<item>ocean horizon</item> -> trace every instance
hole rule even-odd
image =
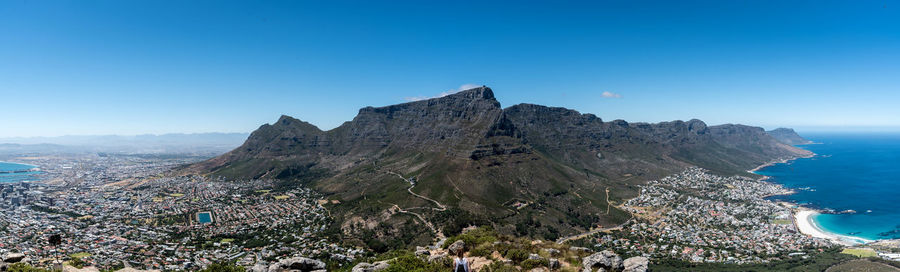
[[[799,146],[816,153],[815,157],[798,159],[785,163],[779,163],[760,169],[754,173],[771,177],[770,181],[778,183],[795,190],[796,194],[772,197],[771,199],[788,201],[827,212],[812,217],[814,223],[824,231],[839,235],[871,240],[900,239],[900,201],[896,201],[900,193],[900,138],[900,133],[894,134],[821,133],[804,135],[808,139],[816,143]]]

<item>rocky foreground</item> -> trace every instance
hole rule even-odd
[[[255,272],[312,272],[335,271],[365,272],[382,271],[388,272],[401,271],[447,271],[451,269],[454,258],[460,251],[464,253],[473,271],[622,271],[635,272],[648,270],[649,259],[641,256],[626,258],[608,249],[597,251],[587,248],[570,246],[549,242],[499,235],[490,228],[471,228],[462,234],[426,247],[419,247],[413,252],[393,252],[370,258],[346,267],[330,268],[325,262],[305,257],[293,257],[281,259],[270,263],[260,262],[250,267],[224,266],[239,271],[244,269]],[[28,258],[23,254],[11,253],[4,258],[0,271],[6,271],[10,263],[33,265],[37,267],[48,265]],[[72,267],[73,260],[65,261],[64,271],[75,272],[100,272],[96,267]],[[211,266],[202,271],[222,271],[223,267]],[[131,272],[136,271],[151,271],[126,268],[117,271]]]

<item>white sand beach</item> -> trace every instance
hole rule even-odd
[[[794,216],[794,221],[795,225],[801,233],[814,237],[819,238],[827,239],[836,243],[849,246],[872,242],[871,240],[855,237],[836,234],[825,231],[815,223],[813,217],[821,213],[817,212],[818,211],[803,208],[795,209]]]

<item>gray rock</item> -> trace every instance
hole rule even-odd
[[[437,262],[441,261],[446,258],[447,258],[447,254],[445,253],[441,253],[434,255],[430,255],[427,260],[429,261],[427,262]]]
[[[426,256],[430,255],[430,251],[423,247],[418,247],[417,245],[415,253],[416,256]]]
[[[379,261],[381,262],[376,262],[374,265],[374,271],[379,271],[387,269],[389,267],[389,263],[386,261]]]
[[[8,263],[16,263],[22,261],[25,257],[25,255],[21,253],[7,253],[5,257],[4,255],[3,262]]]
[[[303,257],[293,257],[295,258],[284,259],[277,262],[269,266],[268,272],[304,272],[325,271],[325,263],[321,261],[316,260]]]
[[[455,242],[448,247],[448,251],[449,253],[454,255],[458,254],[458,252],[465,249],[465,243],[461,240],[459,240]]]
[[[604,251],[596,253],[584,258],[582,262],[583,267],[588,269],[596,267],[604,268],[608,268],[611,270],[617,270],[623,267],[622,259],[618,255],[613,252],[609,250],[604,250]]]
[[[539,260],[543,259],[540,255],[532,253],[531,255],[530,253],[528,259],[533,260]]]
[[[250,270],[252,272],[268,272],[268,266],[264,263],[258,263],[251,267]]]
[[[378,262],[373,263],[375,264],[365,263],[360,263],[356,265],[352,268],[351,272],[370,272],[381,271],[386,269],[390,266],[389,265],[386,261],[382,261]]]
[[[560,252],[559,250],[551,248],[546,248],[542,250],[546,252],[550,255],[553,256],[557,256]]]
[[[644,257],[632,257],[624,260],[624,272],[644,272],[648,270],[649,262],[648,258]]]
[[[548,265],[551,270],[554,269],[559,269],[561,266],[561,264],[558,259],[554,258],[550,258],[548,261]]]
[[[592,250],[588,248],[582,247],[570,247],[569,249],[572,251],[578,251],[587,252],[591,252]]]
[[[374,270],[374,265],[369,263],[362,262],[357,264],[351,269],[351,272],[373,272]]]

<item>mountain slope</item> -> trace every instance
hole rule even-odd
[[[477,221],[493,222],[500,231],[550,238],[583,230],[598,225],[608,226],[624,222],[629,215],[613,206],[638,194],[638,183],[678,172],[689,166],[696,165],[722,174],[746,174],[746,170],[774,159],[805,155],[806,151],[780,143],[759,128],[739,125],[708,126],[699,120],[665,122],[656,124],[630,123],[619,120],[605,122],[596,116],[567,109],[525,104],[502,108],[490,88],[481,87],[434,99],[376,108],[363,108],[355,118],[330,131],[323,131],[308,123],[284,115],[273,125],[263,125],[240,147],[219,157],[186,167],[181,173],[205,173],[233,178],[275,178],[305,182],[341,203],[330,208],[341,223],[342,231],[349,235],[360,234],[384,226],[411,224],[408,219],[396,213],[417,214],[437,225],[455,227]],[[435,201],[451,208],[444,211]],[[391,236],[390,230],[378,235]]]
[[[809,144],[813,143],[813,142],[802,137],[798,134],[791,128],[779,128],[766,132],[771,136],[780,142],[789,145],[798,145]]]

